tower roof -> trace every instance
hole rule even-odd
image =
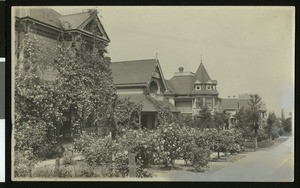
[[[197,80],[201,82],[202,83],[206,83],[210,81],[211,81],[211,79],[204,66],[202,62],[201,62],[195,74],[195,81],[197,81]]]

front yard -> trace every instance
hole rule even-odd
[[[194,173],[202,173],[206,174],[213,173],[221,169],[230,163],[235,162],[247,156],[247,153],[257,151],[253,147],[253,143],[246,143],[245,146],[244,151],[240,153],[232,154],[227,153],[227,154],[220,152],[220,158],[217,157],[217,152],[212,153],[210,156],[210,161],[206,167],[204,167],[202,172],[196,172],[193,166],[189,164],[186,164],[184,160],[175,160],[175,163],[173,167],[169,167],[167,168],[162,165],[151,165],[152,176],[151,177],[155,179],[162,179],[167,178],[171,175],[179,172]],[[95,179],[95,178],[99,180],[108,178],[105,174],[105,170],[100,168],[94,169],[93,174],[90,170],[92,169],[83,169],[81,165],[82,165],[83,156],[78,154],[73,156],[76,163],[70,166],[64,170],[64,175],[68,178],[84,178],[89,177],[89,179]],[[33,170],[33,177],[55,178],[55,159],[41,162],[36,165]],[[258,142],[259,150],[270,149],[278,145],[288,138],[278,138],[275,140],[267,140]],[[111,180],[120,179],[125,179],[122,177],[116,177]],[[124,176],[127,178],[129,176]]]

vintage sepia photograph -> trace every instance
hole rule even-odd
[[[11,81],[12,130],[11,141],[11,167],[12,181],[163,181],[220,182],[294,182],[294,98],[295,8],[290,6],[72,6],[11,6],[11,48],[12,52]]]

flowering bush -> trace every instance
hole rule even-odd
[[[150,167],[153,163],[155,156],[157,156],[157,137],[158,135],[156,130],[130,130],[129,128],[125,134],[118,138],[118,141],[122,147],[123,148],[125,149],[127,159],[126,157],[127,166],[128,164],[128,153],[134,153],[135,155],[135,159],[137,167],[137,173],[138,177],[149,177],[151,174],[151,170],[145,170],[150,168]],[[128,173],[129,169],[128,166],[125,171]]]
[[[34,170],[33,173],[33,177],[40,177],[51,178],[55,177],[54,166],[52,167],[46,166],[42,166],[44,167],[40,167]]]
[[[203,171],[203,167],[207,166],[208,162],[209,164],[210,154],[211,154],[210,150],[205,149],[198,147],[194,147],[192,150],[192,154],[190,159],[196,171],[199,172]]]
[[[180,158],[183,143],[184,143],[182,139],[181,130],[180,126],[176,124],[166,124],[164,125],[159,126],[158,130],[158,144],[157,149],[158,155],[156,161],[156,162],[164,164],[167,168],[170,165],[174,165],[174,160]]]
[[[78,136],[80,137],[75,138],[74,143],[74,149],[80,153],[84,152],[84,150],[86,150],[94,141],[95,140],[98,138],[96,135],[88,134],[84,132],[83,133]]]
[[[85,148],[83,153],[85,156],[85,161],[86,161],[88,165],[95,166],[107,165],[111,165],[112,163],[113,158],[112,157],[120,150],[120,146],[115,141],[110,138],[110,136],[105,136],[107,137],[97,139],[89,146]]]
[[[95,176],[95,173],[93,168],[88,166],[88,167],[85,165],[81,166],[80,165],[78,172],[76,173],[76,177],[91,177]]]

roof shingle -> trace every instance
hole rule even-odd
[[[240,99],[236,98],[225,98],[227,99],[222,99],[221,104],[223,110],[229,109],[233,109],[238,110],[238,100]]]
[[[60,19],[62,23],[68,23],[66,24],[62,24],[64,25],[64,29],[67,30],[76,29],[84,23],[82,22],[84,22],[92,15],[88,12],[85,12],[81,13],[73,14],[61,16]]]
[[[149,80],[154,69],[157,64],[157,60],[155,59],[149,59],[147,60],[138,60],[130,61],[112,62],[111,65],[112,72],[114,84],[118,85],[125,84],[146,84]]]
[[[152,98],[151,96],[140,93],[141,94],[119,94],[119,96],[123,98],[127,97],[131,98],[129,99],[134,102],[142,105],[142,112],[156,112],[158,111],[153,101],[157,99]],[[175,113],[179,113],[180,111],[171,103],[165,98],[163,96],[163,100],[159,101],[161,102],[163,106],[169,107],[171,111]]]
[[[211,81],[211,79],[204,66],[202,62],[201,62],[195,74],[194,82],[197,81],[201,82],[202,83],[208,83],[206,82]]]

